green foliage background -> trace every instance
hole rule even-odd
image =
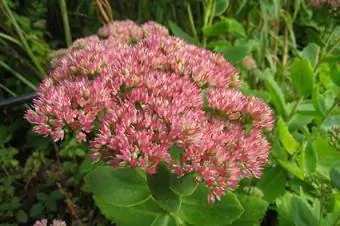
[[[140,23],[153,20],[168,27],[172,33],[188,42],[220,53],[238,69],[242,82],[242,90],[245,94],[257,96],[267,101],[273,107],[277,119],[275,132],[269,135],[273,146],[269,161],[260,180],[245,180],[237,190],[227,194],[219,205],[213,209],[204,202],[200,203],[185,194],[192,192],[189,185],[183,186],[150,178],[142,178],[128,170],[119,171],[92,164],[87,155],[87,147],[78,144],[73,137],[66,137],[62,143],[54,144],[47,138],[42,138],[32,133],[29,125],[22,117],[27,106],[17,106],[0,110],[0,225],[29,225],[40,218],[63,219],[71,225],[127,225],[180,225],[180,219],[170,213],[178,211],[180,201],[181,205],[178,216],[193,225],[258,225],[333,226],[340,225],[340,64],[340,11],[327,5],[318,8],[312,7],[309,0],[127,0],[111,0],[113,18],[117,20],[129,18]],[[33,91],[49,70],[49,62],[53,50],[66,47],[69,38],[76,39],[96,32],[101,25],[94,0],[0,0],[0,100]],[[115,199],[122,196],[119,192],[120,185],[122,190],[135,185],[141,188],[133,194],[134,199]],[[109,178],[115,178],[116,174],[136,177],[133,185],[111,179],[112,184],[101,184]],[[160,193],[175,197],[172,203],[165,202]],[[205,214],[198,218],[191,215],[203,207]],[[193,196],[198,197],[206,191],[198,186]],[[142,215],[137,210],[138,205],[151,213]],[[115,189],[118,194],[102,197],[110,191]],[[209,216],[219,213],[217,222]],[[146,180],[150,188],[146,188]],[[66,2],[66,8],[61,7]],[[138,204],[142,200],[148,200]]]

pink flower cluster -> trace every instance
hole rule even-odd
[[[64,221],[58,220],[53,220],[53,222],[49,225],[52,226],[66,226],[66,223]],[[36,221],[34,225],[32,226],[48,226],[48,221],[45,219],[41,219],[43,220]]]
[[[65,132],[74,131],[79,142],[87,142],[93,150],[91,154],[94,159],[103,158],[115,167],[129,166],[142,168],[151,174],[156,172],[158,164],[165,161],[173,172],[180,176],[187,174],[194,174],[198,182],[202,181],[211,189],[208,198],[210,203],[222,197],[225,191],[236,186],[240,179],[248,177],[259,177],[268,157],[268,153],[271,147],[263,132],[272,130],[274,122],[271,110],[267,104],[258,98],[244,95],[238,90],[239,82],[236,69],[220,55],[187,43],[169,35],[166,29],[160,25],[150,22],[139,27],[129,20],[106,25],[100,33],[105,33],[105,40],[96,36],[76,41],[59,60],[58,65],[42,83],[37,91],[33,109],[28,110],[25,116],[34,125],[33,130],[42,135],[52,137],[54,141],[62,140]],[[176,159],[170,151],[174,146],[180,157]],[[113,40],[121,40],[117,44]]]

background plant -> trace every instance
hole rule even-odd
[[[242,182],[239,192],[250,195],[266,202],[267,215],[260,214],[263,224],[296,225],[335,225],[339,224],[339,134],[338,128],[340,115],[339,104],[339,11],[326,4],[319,8],[312,7],[308,0],[256,1],[198,1],[153,1],[149,0],[133,1],[120,1],[111,1],[113,19],[130,18],[139,22],[151,19],[169,27],[173,33],[189,42],[220,52],[239,69],[243,82],[243,91],[267,100],[274,107],[277,117],[277,128],[272,138],[273,146],[270,163],[259,181],[248,180]],[[1,110],[1,158],[1,201],[0,222],[31,222],[46,217],[52,219],[57,217],[68,221],[92,224],[100,222],[107,226],[107,222],[91,202],[91,197],[81,189],[83,182],[83,175],[92,167],[81,148],[77,148],[70,137],[56,147],[47,139],[38,138],[29,132],[30,128],[22,118],[24,106]],[[0,63],[0,85],[3,91],[0,95],[6,97],[31,91],[49,68],[48,63],[50,49],[55,49],[66,46],[63,22],[58,1],[8,1],[2,0],[0,4]],[[96,4],[91,1],[66,1],[70,29],[73,39],[96,32],[101,22],[97,19]],[[10,9],[36,62],[32,59],[9,15],[4,4]],[[73,150],[78,150],[79,155],[75,154]]]

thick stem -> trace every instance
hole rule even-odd
[[[198,40],[198,37],[194,22],[193,18],[192,13],[191,7],[189,2],[186,2],[186,4],[188,15],[189,20],[192,32],[195,38]]]
[[[72,38],[69,24],[67,8],[66,1],[64,0],[60,0],[60,8],[62,16],[64,30],[66,45],[69,47],[72,43]]]

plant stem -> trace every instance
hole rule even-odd
[[[4,62],[2,61],[0,61],[0,66],[1,66],[11,73],[21,81],[29,87],[34,90],[36,90],[36,86],[25,78],[20,74],[12,69],[11,67]]]
[[[192,13],[191,7],[189,2],[186,2],[186,4],[188,15],[191,28],[193,34],[196,39],[198,40],[198,37],[194,22],[193,18]]]
[[[69,24],[67,8],[66,1],[64,0],[60,0],[59,3],[60,3],[60,7],[63,23],[65,38],[66,44],[68,48],[72,43],[72,38]]]
[[[21,47],[22,47],[21,43],[19,41],[12,37],[8,35],[1,32],[0,33],[0,38],[2,38],[15,44]]]
[[[292,118],[291,117],[296,113],[298,107],[301,103],[303,101],[304,97],[302,95],[302,98],[301,96],[293,107],[288,117],[288,120]]]
[[[16,20],[12,12],[7,3],[7,0],[2,0],[3,5],[5,10],[9,17],[9,19],[11,23],[14,27],[18,35],[20,40],[26,51],[29,56],[34,64],[37,68],[40,74],[41,79],[46,74],[43,68],[39,63],[35,57],[29,46],[27,41],[23,35],[23,33]]]
[[[203,2],[204,6],[204,13],[203,24],[203,28],[210,26],[213,20],[215,7],[215,0],[207,0]],[[202,43],[202,45],[205,49],[207,42],[207,37],[203,34]]]
[[[11,95],[15,97],[16,95],[17,97],[17,94],[11,90],[1,83],[0,84],[0,88],[2,88],[3,89]]]
[[[113,20],[112,11],[110,6],[107,0],[96,0],[97,7],[100,19],[101,19],[102,23],[106,24]]]

